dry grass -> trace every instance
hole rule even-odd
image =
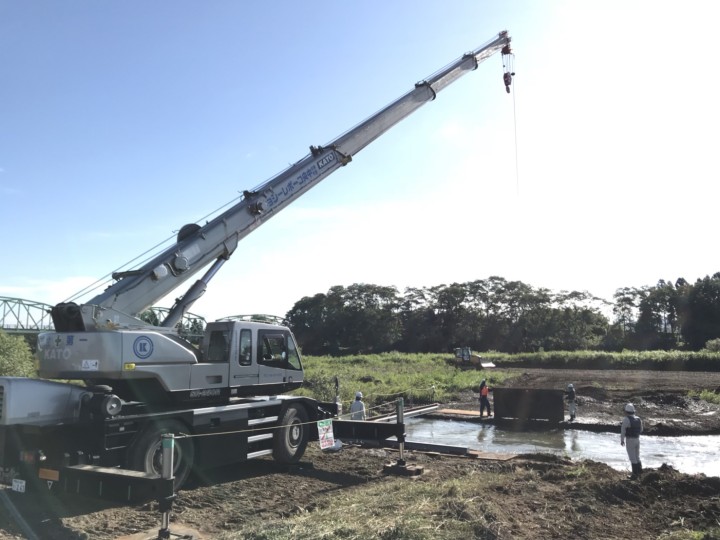
[[[370,484],[333,498],[327,506],[310,510],[299,509],[294,515],[265,523],[260,529],[255,527],[224,536],[222,540],[302,540],[306,539],[381,540],[455,540],[459,538],[510,538],[513,518],[503,509],[501,491],[507,488],[507,474],[471,471],[466,476],[446,480],[387,477],[383,482]],[[538,472],[521,469],[513,473],[526,489]]]

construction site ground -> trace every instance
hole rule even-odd
[[[424,469],[423,475],[402,479],[408,485],[442,485],[460,478],[492,479],[485,490],[478,486],[481,496],[468,496],[461,508],[430,510],[437,532],[411,531],[394,536],[385,531],[368,529],[368,522],[338,523],[337,533],[324,538],[349,538],[420,539],[440,537],[444,521],[463,520],[476,525],[474,537],[504,539],[569,538],[605,539],[614,538],[689,538],[687,531],[716,531],[703,538],[716,538],[720,527],[720,478],[681,474],[668,465],[646,471],[640,480],[628,480],[625,473],[598,462],[574,462],[566,458],[537,454],[498,460],[407,452],[407,463]],[[365,496],[373,486],[393,485],[400,480],[383,472],[384,465],[398,458],[396,451],[350,445],[338,452],[324,453],[313,442],[299,466],[284,468],[267,459],[205,471],[181,490],[173,506],[171,526],[197,531],[197,538],[314,538],[310,536],[266,536],[257,531],[322,510],[355,493]],[[720,434],[720,406],[688,397],[688,392],[720,389],[719,373],[540,370],[516,370],[505,386],[562,389],[571,381],[578,391],[578,422],[618,425],[624,403],[632,400],[645,420],[649,434],[669,428],[681,434]],[[0,540],[23,538],[28,527],[39,538],[74,539],[154,538],[161,523],[156,501],[135,505],[115,504],[101,500],[72,497],[40,499],[5,490],[0,511]],[[402,510],[379,505],[373,509],[373,517],[388,523],[402,519]],[[442,404],[442,408],[476,410],[478,396],[470,393],[457,402]],[[348,519],[357,514],[348,507]],[[375,504],[367,494],[367,505]],[[245,537],[241,531],[255,531]]]

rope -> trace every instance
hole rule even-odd
[[[518,197],[520,193],[519,189],[519,168],[518,153],[517,130],[516,100],[515,96],[517,92],[517,83],[514,84],[515,89],[512,94],[513,98],[513,121],[514,135],[515,157],[516,183],[516,194]],[[513,65],[514,63],[514,54],[513,57]]]
[[[73,301],[83,295],[88,294],[98,289],[107,283],[111,282],[110,278],[112,274],[128,267],[143,257],[149,254],[151,254],[139,262],[141,266],[147,263],[159,252],[159,248],[164,245],[175,239],[176,233],[173,234],[122,265],[115,270],[110,272],[71,296],[65,302]],[[222,205],[199,219],[196,223],[207,221],[210,217],[220,213],[224,209],[233,204],[242,197],[238,196]]]
[[[264,427],[250,428],[238,430],[213,433],[197,434],[191,434],[185,433],[175,434],[175,439],[185,439],[205,437],[210,436],[231,435],[233,434],[248,433],[271,430],[304,425],[316,424],[318,422],[313,420],[313,421],[283,425],[277,425]],[[394,402],[389,401],[366,409],[366,412],[388,406]],[[344,416],[349,416],[350,412],[339,417],[332,417],[338,419]]]
[[[374,410],[384,408],[386,407],[393,402],[386,402],[378,405],[376,405],[372,407],[366,407],[365,409],[366,413],[367,413]],[[353,413],[346,413],[340,416],[340,418],[344,417],[348,417]]]
[[[431,386],[423,388],[415,389],[416,390],[410,389],[393,393],[383,394],[375,393],[371,394],[367,394],[368,397],[372,397],[376,396],[379,397],[398,396],[407,394],[408,395],[418,394],[424,391],[433,390],[433,392],[436,388],[435,385],[431,385]]]
[[[418,394],[427,391],[433,391],[433,396],[436,388],[434,384],[428,387],[416,389],[414,391],[410,390],[387,394],[367,394],[368,397],[379,396],[379,397],[403,395],[408,394],[412,400],[413,393]],[[374,406],[365,408],[366,414],[377,409],[385,409],[395,403],[394,401],[386,401]],[[349,418],[352,413],[348,413],[342,414],[340,418]],[[353,404],[354,399],[349,401],[342,402],[343,406],[347,403]]]
[[[231,431],[213,433],[195,434],[189,434],[185,433],[175,434],[175,439],[185,439],[205,437],[213,436],[228,435],[244,433],[248,433],[271,430],[289,427],[316,424],[318,421],[309,421],[305,422],[285,425],[276,425],[264,427],[253,428]]]

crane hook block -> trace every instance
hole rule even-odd
[[[512,82],[512,76],[515,74],[510,72],[505,72],[503,76],[503,81],[505,85],[506,91],[508,93],[510,93],[510,86]]]

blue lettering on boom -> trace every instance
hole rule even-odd
[[[267,203],[269,207],[272,207],[279,203],[290,194],[303,187],[319,176],[319,172],[317,166],[313,164],[293,178],[287,181],[286,184],[275,188],[272,193],[267,196]]]

